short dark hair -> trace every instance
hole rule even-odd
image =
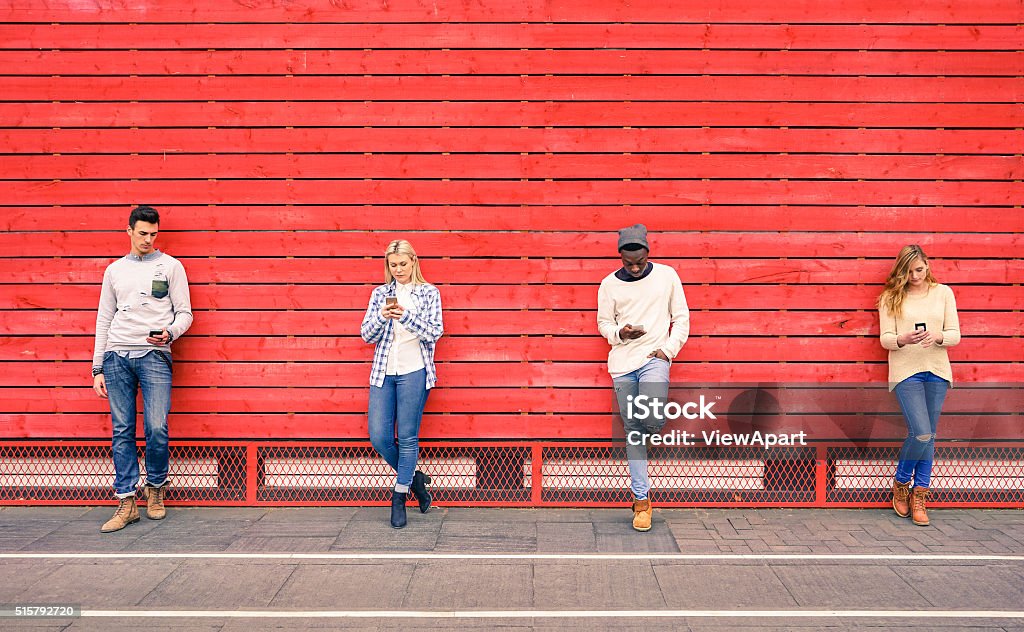
[[[134,229],[136,222],[141,221],[153,224],[159,225],[159,213],[152,207],[145,205],[140,205],[133,209],[129,218],[129,226]]]

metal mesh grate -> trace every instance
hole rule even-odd
[[[1024,502],[1024,448],[1007,446],[959,446],[938,444],[932,472],[930,503],[974,505],[982,504],[1019,505]],[[892,482],[900,449],[899,444],[894,446],[857,448],[853,447],[830,448],[828,452],[828,486],[827,503],[879,504],[889,503]]]

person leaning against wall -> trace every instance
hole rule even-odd
[[[629,414],[629,397],[643,396],[668,402],[670,363],[688,339],[690,322],[689,311],[680,279],[673,267],[648,261],[650,250],[645,225],[638,224],[619,230],[618,251],[623,266],[602,280],[598,293],[597,326],[610,345],[607,367],[611,376],[627,441],[626,448],[633,500],[633,528],[639,531],[650,531],[652,523],[653,511],[649,497],[650,486],[646,442],[633,442],[630,437],[659,432],[666,420],[653,415],[642,421]]]
[[[919,245],[907,245],[901,249],[878,300],[881,345],[888,350],[889,390],[894,391],[907,425],[907,436],[902,446],[893,483],[892,507],[900,517],[910,517],[915,525],[927,526],[929,522],[926,507],[934,458],[935,437],[944,399],[953,379],[947,349],[959,343],[961,336],[954,294],[949,287],[938,283],[931,272],[927,257]]]
[[[437,381],[434,359],[435,344],[443,332],[442,306],[439,290],[424,280],[417,255],[408,240],[394,240],[386,248],[384,266],[385,284],[373,289],[361,328],[363,341],[376,345],[371,369],[368,414],[368,430],[373,447],[397,474],[392,494],[390,525],[396,529],[406,526],[406,500],[410,489],[415,496],[422,514],[429,510],[432,500],[427,487],[431,478],[417,469],[419,434],[423,410],[430,391]]]
[[[130,252],[107,267],[104,273],[97,316],[92,370],[94,390],[99,397],[108,399],[112,418],[112,449],[115,472],[114,491],[120,503],[114,514],[100,529],[105,533],[117,531],[140,520],[135,497],[140,480],[136,443],[136,397],[141,387],[144,409],[146,475],[142,493],[147,502],[147,517],[156,520],[164,519],[169,460],[167,416],[170,410],[172,379],[171,343],[181,337],[191,326],[193,319],[188,283],[184,268],[178,260],[154,248],[160,221],[158,211],[147,206],[139,206],[130,213],[127,230],[130,241]]]

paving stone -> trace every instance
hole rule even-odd
[[[451,610],[457,603],[458,609],[527,609],[533,605],[532,564],[512,561],[490,564],[476,564],[460,565],[456,569],[450,561],[430,561],[417,564],[410,588],[405,594],[404,607],[408,609],[427,610]]]
[[[488,522],[482,523],[463,521],[445,521],[438,536],[435,551],[509,552],[537,552],[537,525],[531,522],[496,523]]]
[[[370,521],[353,520],[348,523],[330,548],[334,551],[356,550],[367,551],[413,551],[417,552],[432,551],[436,546],[441,523],[437,521],[425,521],[416,519],[424,516],[410,516],[409,523],[404,529],[393,529],[385,519]]]
[[[77,560],[59,563],[56,569],[30,584],[22,584],[23,589],[17,600],[39,603],[71,603],[94,609],[122,608],[133,606],[148,592],[157,586],[178,569],[182,562],[175,560],[151,560],[104,559],[100,560]]]
[[[335,537],[295,537],[273,536],[257,536],[245,535],[233,540],[225,550],[229,552],[259,552],[263,553],[282,552],[329,552],[336,539]]]
[[[928,604],[937,608],[954,610],[961,609],[1019,610],[1024,602],[1024,579],[1018,571],[1009,566],[991,564],[983,567],[972,567],[947,565],[907,566],[897,567],[893,570],[919,593]]]
[[[205,560],[186,560],[158,585],[147,591],[139,591],[145,596],[137,602],[140,607],[159,609],[238,609],[267,607],[295,569],[295,565],[282,562],[260,566],[257,573],[247,561]]]
[[[535,607],[540,610],[615,609],[657,609],[666,607],[651,563],[643,561],[614,561],[608,562],[586,561],[566,562],[539,562],[534,565],[533,589]]]
[[[47,560],[29,560],[10,559],[0,562],[0,604],[13,604],[24,592],[26,587],[34,584],[59,569],[60,564]]]
[[[909,604],[917,602],[920,598],[910,585],[890,568],[885,566],[870,566],[831,564],[803,565],[774,566],[773,569],[801,607],[812,609],[830,608],[843,609],[906,609]]]
[[[797,605],[787,589],[771,569],[762,565],[694,565],[670,563],[657,563],[654,568],[667,607],[671,609],[779,609],[793,607]]]
[[[633,529],[630,519],[615,523],[600,523],[594,525],[596,535],[597,551],[611,553],[644,553],[648,552],[665,553],[673,553],[681,551],[680,546],[668,526],[656,518],[649,532],[639,532]]]
[[[411,581],[416,568],[415,564],[395,561],[383,561],[376,564],[354,564],[304,565],[297,567],[280,590],[273,598],[271,606],[276,609],[325,610],[401,610],[407,592],[419,590],[430,590],[429,585],[415,586]],[[452,574],[456,570],[449,567],[448,572]]]
[[[538,522],[536,526],[537,538],[536,551],[543,553],[581,553],[598,552],[593,524],[588,522],[552,522]]]

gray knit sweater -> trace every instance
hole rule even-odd
[[[109,351],[135,351],[149,349],[170,350],[170,344],[162,347],[150,345],[146,340],[150,331],[166,329],[174,340],[184,334],[193,322],[193,317],[187,278],[182,264],[176,259],[157,250],[141,258],[131,253],[110,264],[105,270],[97,315],[93,367],[102,367],[104,352]]]

